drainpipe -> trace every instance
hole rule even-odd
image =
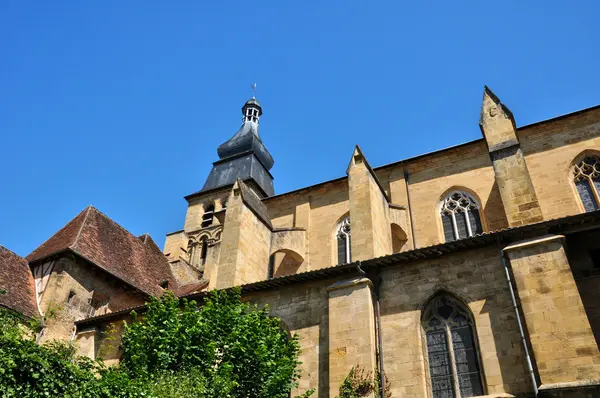
[[[374,290],[376,306],[376,329],[379,359],[378,364],[378,368],[380,376],[380,398],[385,398],[385,375],[383,361],[382,341],[381,320],[380,291],[381,282],[381,278],[378,270],[376,277],[372,278],[368,276],[366,272],[361,268],[361,262],[359,261],[357,265],[357,269],[360,274],[370,279],[374,286]]]
[[[505,252],[503,248],[501,247],[499,238],[497,238],[497,243],[500,250],[501,258],[504,268],[508,284],[513,306],[516,314],[516,317],[521,338],[525,353],[527,366],[535,396],[539,395],[538,394],[538,387],[526,339],[521,319],[520,311],[519,311],[516,298],[514,291],[512,279],[511,279]]]
[[[416,249],[416,238],[414,232],[414,226],[412,214],[412,209],[411,205],[409,189],[408,185],[409,173],[405,171],[404,174],[406,188],[406,192],[408,205],[408,209],[409,215],[412,240],[413,245],[413,249]]]

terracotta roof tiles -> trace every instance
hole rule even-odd
[[[159,285],[165,281],[174,286],[176,284],[166,258],[147,233],[136,237],[94,207],[90,206],[83,211],[29,255],[27,259],[30,263],[34,263],[64,251],[71,251],[132,286],[150,295],[158,296],[162,294],[163,290]]]
[[[2,291],[0,294],[0,306],[5,307],[29,317],[34,317],[39,315],[36,302],[34,280],[27,261],[23,258],[0,245],[0,288]]]

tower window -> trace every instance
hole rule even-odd
[[[594,211],[599,209],[600,197],[600,157],[596,156],[588,156],[576,165],[574,167],[574,181],[582,203],[586,212]]]
[[[446,242],[452,241],[469,237],[483,232],[478,203],[474,198],[465,192],[461,191],[453,191],[442,201],[440,212],[445,239]]]
[[[200,227],[205,228],[213,224],[214,208],[215,208],[213,204],[210,204],[205,207],[204,213],[202,217],[202,223]]]
[[[433,398],[460,397],[470,397],[484,395],[481,370],[470,311],[456,300],[446,295],[440,295],[432,300],[423,313],[422,324],[425,333],[430,382]]]
[[[207,252],[208,246],[207,239],[205,236],[203,239],[202,237],[201,243],[202,247],[201,248],[201,257],[200,255],[201,260],[201,264],[204,265],[206,263],[207,257]]]
[[[347,217],[341,221],[337,229],[336,236],[337,244],[338,264],[342,264],[351,262],[351,248],[350,219],[351,218]]]

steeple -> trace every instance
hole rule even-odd
[[[217,152],[220,159],[213,163],[213,167],[201,191],[206,191],[234,184],[238,178],[250,184],[254,183],[262,192],[257,192],[262,196],[270,196],[274,195],[273,178],[269,171],[275,162],[264,145],[259,135],[259,121],[262,114],[262,108],[258,100],[254,97],[245,102],[242,108],[242,126],[231,138],[218,147]]]

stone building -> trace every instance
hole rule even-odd
[[[119,344],[102,340],[107,327],[119,331],[133,307],[143,310],[143,301],[168,289],[188,298],[201,299],[208,290],[241,286],[245,299],[265,305],[300,337],[302,373],[298,394],[314,387],[320,397],[334,397],[342,380],[354,364],[381,371],[390,384],[393,397],[458,397],[489,396],[600,397],[600,154],[600,106],[517,128],[512,112],[486,87],[480,117],[481,139],[375,168],[372,168],[358,145],[350,155],[346,176],[282,194],[274,194],[272,170],[274,161],[258,134],[262,107],[255,98],[244,103],[242,128],[217,149],[218,157],[202,189],[185,197],[189,205],[183,228],[167,235],[163,255],[148,235],[135,237],[90,206],[26,258],[36,287],[29,301],[23,291],[34,283],[24,277],[20,286],[12,303],[0,303],[31,316],[31,302],[42,315],[51,308],[59,315],[47,323],[42,338],[73,338],[86,356],[103,356],[108,363],[119,361]],[[24,259],[2,255],[2,267],[27,268]],[[0,270],[2,285],[10,282]]]

